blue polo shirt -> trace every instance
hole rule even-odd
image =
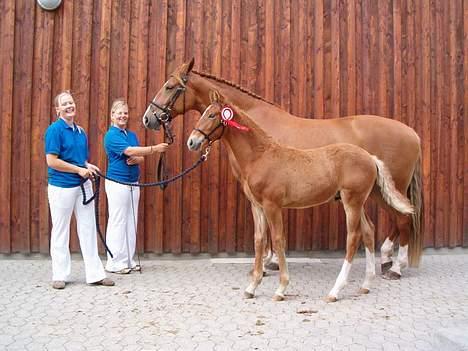
[[[57,155],[59,159],[80,167],[84,167],[88,157],[88,148],[87,137],[83,129],[75,124],[71,128],[63,119],[59,118],[46,129],[45,136],[45,153],[50,154]],[[59,171],[48,166],[48,183],[52,185],[65,188],[69,188],[79,186],[82,179],[78,174]]]
[[[135,146],[139,146],[139,142],[135,133],[128,130],[123,130],[115,126],[111,126],[105,135],[104,140],[104,146],[108,159],[107,176],[113,179],[128,182],[137,182],[140,174],[139,165],[129,165],[125,162],[129,157],[124,154],[124,152],[128,147]]]

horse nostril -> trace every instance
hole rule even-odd
[[[147,127],[149,122],[148,119],[147,115],[146,117],[145,115],[143,118],[143,123],[145,127]]]

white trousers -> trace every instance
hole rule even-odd
[[[77,221],[77,230],[81,251],[85,266],[86,282],[91,283],[99,281],[106,277],[104,269],[98,253],[94,208],[94,201],[87,205],[82,204],[83,197],[80,187],[66,188],[58,187],[48,184],[48,196],[52,222],[50,250],[52,261],[52,281],[68,281],[71,271],[71,262],[69,246],[70,232],[70,224],[72,213],[74,213]],[[92,190],[91,181],[85,183],[86,194],[87,198],[92,197]]]
[[[108,208],[109,216],[106,234],[106,242],[110,251],[112,252],[113,258],[107,253],[107,259],[106,270],[110,272],[115,272],[127,268],[133,268],[137,265],[133,259],[136,247],[136,234],[138,215],[138,206],[140,194],[140,189],[137,187],[133,187],[122,185],[112,181],[106,180],[105,186],[108,202]]]

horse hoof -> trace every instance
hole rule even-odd
[[[254,294],[252,293],[250,293],[246,291],[244,293],[244,298],[246,299],[250,299],[254,298]]]
[[[272,299],[274,301],[284,301],[285,298],[283,298],[285,297],[277,294],[275,294]]]
[[[358,292],[360,294],[367,294],[371,291],[369,289],[365,288],[360,288]]]
[[[332,303],[337,302],[337,298],[335,296],[331,296],[329,295],[324,298],[325,302],[330,303]]]
[[[279,270],[279,266],[278,263],[274,262],[270,262],[266,264],[265,263],[264,267],[269,270],[277,271]]]
[[[393,271],[389,270],[383,276],[384,279],[391,280],[399,280],[401,278],[401,274],[399,274]]]
[[[382,275],[386,274],[392,266],[392,262],[390,262],[392,261],[381,264],[381,267]]]

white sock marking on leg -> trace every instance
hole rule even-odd
[[[382,245],[381,248],[381,264],[388,263],[386,262],[390,262],[393,260],[391,258],[393,254],[393,249],[394,243],[390,240],[387,237],[386,239]]]
[[[403,269],[407,267],[408,263],[408,245],[404,245],[406,246],[400,246],[398,252],[398,256],[396,260],[394,261],[392,266],[390,270],[401,275],[401,269]]]
[[[371,283],[375,276],[375,253],[370,251],[367,247],[366,250],[366,268],[365,279],[362,285],[362,288],[371,290],[370,289],[370,287]]]
[[[329,296],[333,296],[333,297],[337,298],[340,291],[347,283],[347,281],[352,264],[350,263],[345,259],[343,265],[335,283],[334,287],[332,289],[329,294]]]

